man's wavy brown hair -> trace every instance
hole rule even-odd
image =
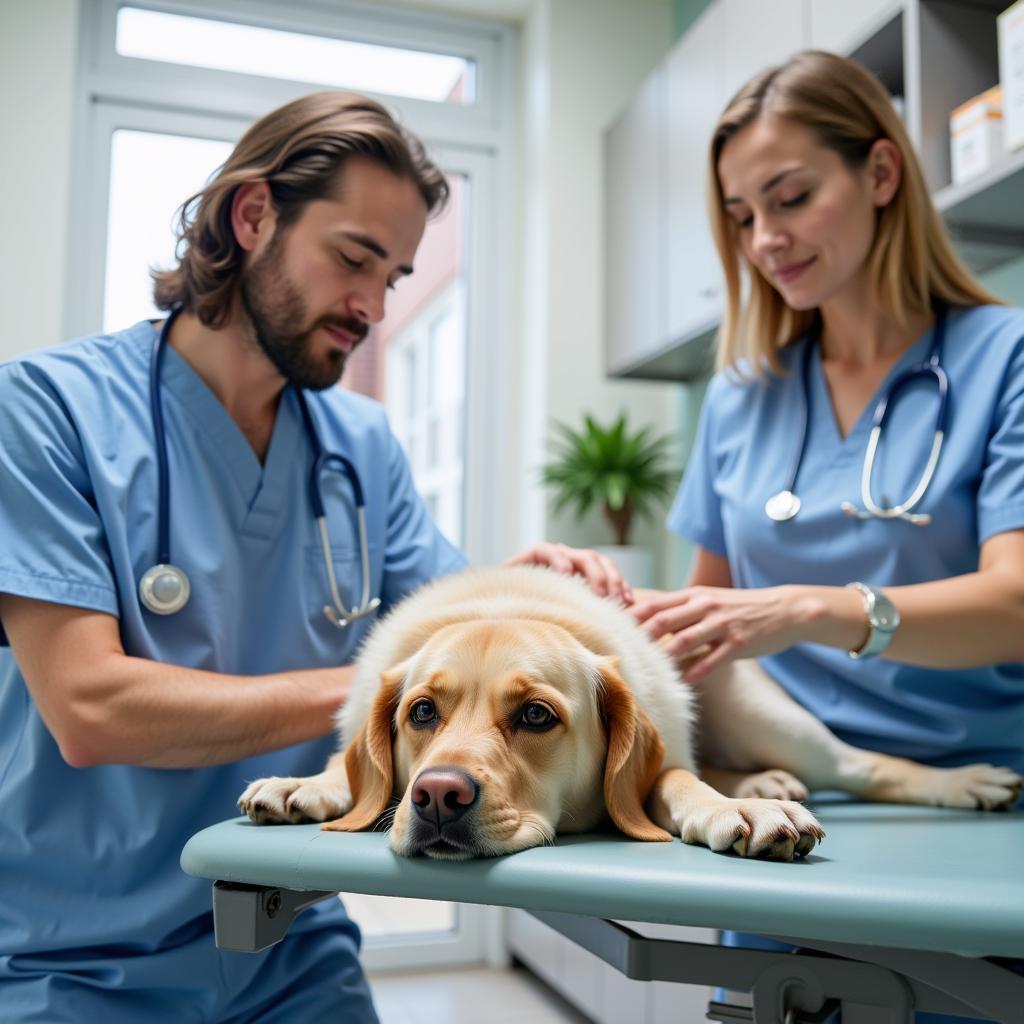
[[[221,327],[228,319],[244,252],[237,243],[231,223],[231,207],[236,190],[243,184],[260,180],[268,182],[280,231],[295,222],[308,202],[339,195],[341,169],[351,155],[366,157],[416,184],[430,214],[442,209],[449,192],[443,173],[427,158],[422,142],[396,122],[383,106],[369,99],[351,94],[325,91],[311,94],[280,107],[252,125],[206,187],[188,199],[178,211],[176,268],[153,271],[155,305],[164,311],[180,307],[196,315],[205,326]]]

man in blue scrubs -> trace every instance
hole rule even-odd
[[[283,942],[260,955],[221,953],[213,945],[209,887],[179,871],[178,854],[191,833],[227,816],[249,780],[268,775],[308,775],[320,770],[333,748],[332,714],[347,696],[354,656],[374,617],[338,629],[322,614],[330,595],[309,493],[312,452],[295,390],[303,387],[322,446],[351,460],[366,496],[371,594],[382,597],[381,614],[424,581],[463,568],[464,558],[436,529],[415,491],[404,457],[378,404],[335,387],[348,355],[383,315],[385,290],[410,272],[427,217],[447,196],[443,177],[414,140],[371,100],[325,92],[291,103],[254,124],[183,219],[180,266],[155,275],[157,305],[174,313],[158,385],[167,439],[170,556],[190,577],[191,598],[177,614],[155,615],[140,603],[138,581],[157,559],[158,458],[148,380],[160,324],[147,323],[22,357],[0,368],[0,623],[0,826],[0,1017],[5,1021],[376,1021],[358,958],[359,935],[338,901],[322,902],[301,915]],[[340,596],[352,608],[363,589],[352,486],[332,468],[321,478]],[[520,558],[584,573],[598,590],[624,586],[593,554],[546,545]]]

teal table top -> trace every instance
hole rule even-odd
[[[807,860],[788,863],[749,860],[679,843],[641,843],[613,833],[560,837],[557,844],[499,858],[450,863],[393,855],[383,833],[327,833],[315,825],[257,826],[242,818],[222,822],[195,835],[182,851],[181,864],[186,873],[203,878],[303,890],[327,890],[490,904],[642,922],[712,927],[803,939],[1024,958],[1024,812],[990,814],[917,807],[817,801],[811,803],[828,837]]]

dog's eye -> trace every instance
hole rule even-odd
[[[526,705],[522,710],[517,724],[525,728],[538,731],[544,731],[554,726],[558,720],[550,708],[541,703],[533,702]]]
[[[436,708],[433,702],[428,699],[422,699],[415,702],[410,711],[410,720],[415,725],[422,726],[429,725],[435,722],[437,718]]]

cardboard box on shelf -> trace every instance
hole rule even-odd
[[[950,116],[952,183],[958,184],[982,173],[1004,154],[1003,125],[1003,100],[1001,86],[995,86],[957,107]]]
[[[1024,0],[1018,0],[997,16],[999,78],[1004,94],[1004,145],[1008,152],[1024,146]]]

